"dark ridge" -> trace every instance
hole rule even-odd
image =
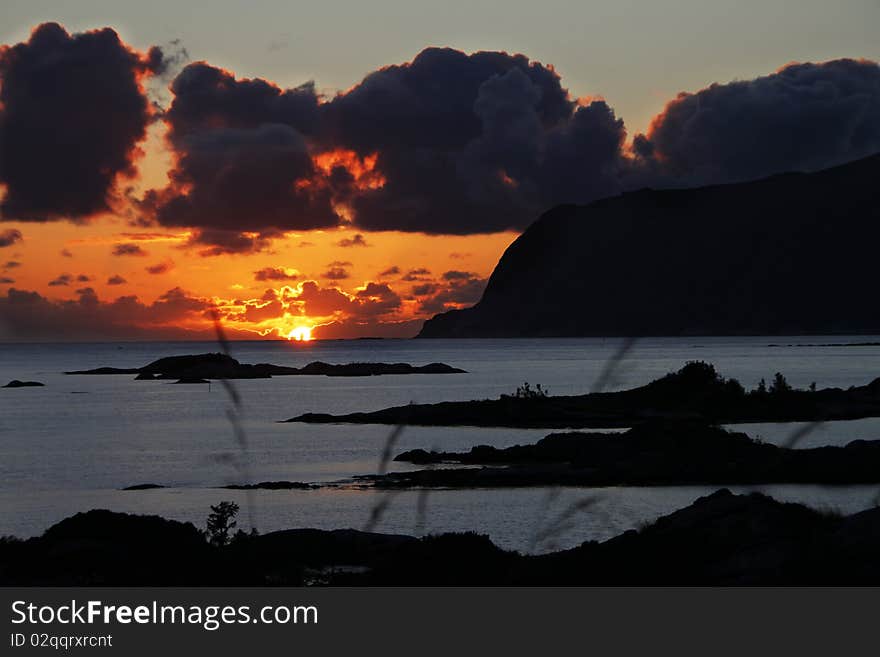
[[[622,434],[594,433],[551,434],[533,445],[518,445],[502,449],[480,445],[465,453],[433,452],[417,449],[400,454],[394,460],[419,464],[458,464],[487,466],[482,468],[444,468],[363,476],[356,479],[383,488],[438,487],[453,488],[569,485],[576,486],[741,485],[781,483],[848,484],[880,482],[880,441],[855,440],[844,447],[829,446],[809,449],[792,449],[755,441],[745,434],[707,425],[687,422],[654,421],[640,425]]]
[[[616,392],[593,393],[576,396],[530,396],[502,395],[500,399],[418,404],[388,408],[383,410],[339,415],[307,413],[285,421],[310,423],[403,424],[430,426],[488,426],[530,428],[625,428],[656,419],[701,421],[710,424],[844,420],[880,416],[880,377],[867,385],[841,389],[802,390],[789,388],[783,377],[778,386],[747,392],[738,381],[720,376],[712,365],[692,361],[679,370],[638,388]]]
[[[143,483],[141,484],[133,485],[120,489],[123,491],[136,491],[158,489],[162,489],[167,487],[162,485],[151,483]]]
[[[567,205],[554,208],[537,219],[504,253],[491,276],[481,299],[473,308],[444,312],[425,322],[419,338],[462,338],[616,336],[880,334],[880,305],[871,301],[876,295],[876,262],[880,233],[880,154],[857,161],[815,173],[782,174],[756,181],[691,189],[635,191],[582,206]]]
[[[137,516],[101,511],[82,512],[53,526],[41,536],[22,541],[9,538],[0,540],[0,585],[145,586],[190,585],[576,585],[880,585],[880,507],[845,517],[818,512],[797,504],[783,504],[761,494],[737,495],[722,489],[637,530],[631,530],[604,542],[586,542],[575,548],[537,556],[526,556],[498,548],[485,536],[472,533],[435,535],[422,538],[345,530],[294,529],[261,535],[238,534],[227,547],[213,547],[193,525],[151,516]]]
[[[404,363],[365,363],[333,364],[313,362],[301,368],[289,367],[262,363],[253,365],[241,363],[228,355],[220,353],[167,357],[156,360],[141,368],[123,369],[110,367],[64,372],[70,375],[94,375],[137,374],[135,380],[178,379],[182,382],[194,382],[182,380],[207,379],[247,379],[268,378],[272,376],[319,375],[344,377],[398,374],[438,374],[465,373],[465,371],[442,363],[433,363],[423,366],[415,366]]]

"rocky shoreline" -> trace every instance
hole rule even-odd
[[[789,483],[834,484],[880,483],[880,441],[855,440],[842,447],[830,446],[807,449],[793,449],[760,442],[741,432],[733,432],[706,424],[687,422],[654,421],[640,425],[622,434],[602,433],[554,433],[531,445],[518,445],[501,449],[484,445],[459,453],[410,450],[395,457],[394,461],[425,465],[478,465],[483,467],[443,467],[356,477],[357,481],[380,488],[411,488],[422,487],[459,488],[549,486],[648,486],[780,484]]]
[[[22,541],[5,537],[0,543],[0,585],[145,586],[176,585],[325,585],[329,586],[396,585],[863,585],[880,584],[880,507],[843,517],[819,512],[798,504],[782,503],[760,494],[736,495],[721,489],[638,530],[630,530],[603,542],[588,541],[572,549],[528,556],[499,548],[487,537],[472,533],[418,537],[351,530],[294,529],[259,535],[240,532],[227,546],[213,546],[195,526],[154,516],[139,516],[96,510],[66,518],[38,537]]]
[[[375,424],[533,428],[626,428],[657,419],[702,421],[711,424],[726,424],[764,422],[815,422],[857,419],[880,416],[880,377],[865,385],[845,389],[834,388],[801,390],[789,387],[781,373],[773,383],[748,391],[736,380],[722,377],[711,364],[693,361],[681,369],[640,387],[616,392],[598,392],[574,396],[524,395],[503,395],[498,399],[492,399],[400,406],[374,411],[339,415],[308,413],[291,418],[285,422]]]
[[[362,363],[332,364],[316,361],[301,368],[282,366],[264,363],[256,364],[243,364],[228,355],[220,353],[205,354],[167,357],[159,359],[139,368],[125,368],[103,367],[87,370],[67,371],[66,375],[136,375],[135,380],[168,380],[177,379],[179,383],[194,383],[220,379],[247,379],[270,378],[274,376],[315,376],[348,377],[375,376],[394,374],[445,374],[466,373],[465,371],[442,363],[432,363],[421,367],[403,363]]]

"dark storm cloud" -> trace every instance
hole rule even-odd
[[[164,68],[164,58],[159,48],[140,54],[122,43],[114,30],[108,28],[71,35],[56,23],[44,23],[34,30],[28,41],[0,49],[0,182],[7,187],[0,209],[4,218],[28,221],[44,221],[67,218],[81,220],[110,209],[109,198],[114,195],[117,175],[134,175],[135,145],[143,139],[153,112],[140,84],[143,78]]]
[[[634,150],[663,182],[690,184],[715,183],[757,178],[784,171],[821,169],[880,151],[880,67],[873,61],[842,59],[823,63],[791,64],[772,74],[751,80],[712,85],[695,93],[682,93],[654,119],[647,136],[641,135],[634,140]]]
[[[304,230],[334,226],[339,219],[332,207],[329,189],[311,183],[316,174],[306,140],[319,127],[318,98],[312,84],[284,91],[264,80],[237,79],[227,71],[199,62],[186,66],[172,84],[174,99],[164,117],[169,128],[169,140],[178,156],[176,168],[171,172],[172,186],[148,194],[143,206],[161,225],[194,227],[203,229],[196,241],[218,247],[204,251],[204,256],[265,250],[271,240],[237,239],[236,235],[250,233],[276,236],[286,230]]]
[[[280,124],[265,124],[255,128],[212,128],[181,136],[174,141],[178,156],[177,168],[170,174],[176,186],[148,196],[146,205],[151,207],[161,225],[202,228],[201,241],[207,243],[219,238],[223,247],[232,241],[223,234],[261,233],[324,228],[337,224],[338,218],[332,208],[330,190],[309,186],[315,170],[304,139],[294,128]]]
[[[23,239],[22,233],[18,230],[14,229],[6,229],[1,231],[0,232],[0,248],[11,246],[22,241]]]
[[[354,149],[362,156],[377,154],[376,168],[386,180],[380,188],[354,191],[351,201],[356,225],[369,230],[396,230],[459,234],[480,233],[525,227],[546,206],[563,202],[584,202],[618,190],[615,176],[625,129],[605,103],[599,101],[582,108],[571,98],[554,71],[521,55],[492,52],[467,54],[451,49],[429,48],[418,55],[410,64],[386,67],[367,76],[358,86],[326,103],[327,133],[337,147]]]
[[[463,235],[524,228],[545,210],[561,203],[584,203],[639,186],[678,186],[746,179],[794,169],[815,169],[880,151],[880,76],[876,62],[850,60],[790,65],[771,75],[714,86],[673,99],[649,130],[625,148],[625,126],[605,100],[572,98],[553,68],[518,54],[427,48],[410,62],[376,69],[348,91],[324,99],[311,83],[286,90],[262,78],[245,79],[203,62],[189,64],[173,79],[168,110],[152,108],[143,91],[143,79],[168,73],[171,59],[155,48],[146,53],[133,52],[110,28],[71,36],[55,23],[37,27],[29,41],[0,50],[0,182],[7,189],[1,216],[28,220],[81,219],[108,209],[117,196],[116,179],[134,172],[132,162],[149,122],[159,116],[165,121],[175,162],[168,186],[131,200],[144,224],[188,228],[193,235],[184,246],[207,256],[264,252],[288,232],[345,226],[353,231],[394,230]],[[369,235],[360,232],[336,242],[339,247],[367,246]],[[1,244],[17,230],[0,233]]]
[[[229,72],[202,62],[195,62],[185,67],[172,83],[174,101],[165,116],[172,131],[171,137],[176,141],[197,133],[229,128],[252,129],[267,124],[287,125],[301,134],[313,134],[319,126],[318,104],[319,100],[312,83],[284,91],[270,82],[260,79],[237,79]]]
[[[143,257],[148,255],[148,253],[138,245],[133,243],[124,243],[122,244],[118,244],[113,247],[112,254],[114,256],[136,256]]]

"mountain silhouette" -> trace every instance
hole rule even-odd
[[[546,212],[507,249],[492,274],[482,298],[473,308],[444,312],[427,321],[418,337],[519,337],[880,333],[880,306],[874,302],[880,241],[880,158],[879,154],[815,173],[787,173],[751,182],[686,189],[634,191],[583,206],[563,205]]]

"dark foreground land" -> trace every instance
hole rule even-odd
[[[387,488],[432,487],[455,488],[565,485],[574,486],[640,486],[704,484],[715,485],[789,483],[848,484],[880,482],[880,441],[855,440],[842,447],[830,446],[807,449],[793,449],[760,442],[744,434],[704,424],[688,422],[654,421],[638,426],[622,434],[606,433],[570,433],[552,434],[532,445],[518,445],[501,449],[489,446],[477,446],[463,453],[433,452],[417,449],[398,455],[394,460],[424,465],[462,464],[484,466],[477,468],[440,468],[357,477],[360,481]]]
[[[423,366],[415,366],[404,363],[366,363],[330,364],[316,361],[300,368],[261,363],[257,364],[243,364],[228,355],[217,353],[167,357],[159,359],[139,368],[126,368],[102,367],[94,369],[64,372],[69,375],[98,375],[135,374],[137,380],[176,379],[183,383],[196,383],[211,379],[243,379],[268,378],[275,376],[317,375],[347,377],[398,374],[432,374],[465,373],[465,371],[440,363],[433,363]]]
[[[419,538],[344,530],[295,529],[260,535],[240,535],[227,546],[211,546],[192,524],[150,516],[137,516],[101,511],[77,514],[53,526],[41,536],[24,541],[5,539],[0,543],[0,585],[514,585],[681,585],[880,584],[880,507],[842,518],[794,504],[783,504],[761,494],[737,495],[722,489],[639,530],[631,530],[604,542],[586,542],[573,549],[533,557],[499,549],[487,537],[474,534],[448,534]]]
[[[400,406],[377,411],[339,415],[308,413],[292,418],[286,422],[381,424],[440,426],[466,426],[536,428],[623,428],[658,419],[701,421],[712,424],[846,420],[880,416],[880,377],[867,385],[841,389],[802,390],[790,388],[780,374],[771,386],[746,391],[738,381],[720,376],[712,365],[693,361],[680,370],[637,388],[616,392],[599,392],[576,396],[502,395],[500,399],[493,399]]]

